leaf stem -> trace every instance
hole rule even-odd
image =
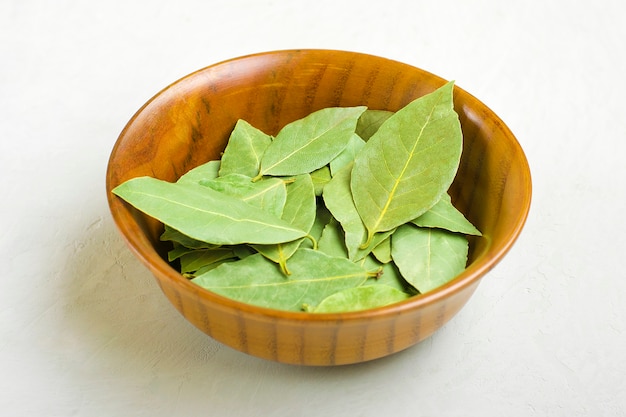
[[[316,240],[312,235],[308,234],[304,237],[307,238],[312,242],[313,248],[315,250],[316,250],[318,249],[318,245]]]
[[[373,238],[374,234],[371,230],[368,230],[368,235],[366,241],[359,246],[359,249],[367,249],[370,245]]]
[[[284,274],[288,276],[292,274],[291,273],[288,269],[286,263],[286,259],[282,258],[279,261],[279,265],[281,270],[283,273]]]
[[[377,269],[378,270],[372,271],[368,271],[366,276],[374,278],[377,280],[383,275],[384,271],[382,266]]]

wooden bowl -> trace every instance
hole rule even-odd
[[[372,109],[395,110],[444,84],[444,80],[425,71],[399,62],[364,54],[327,50],[291,50],[264,53],[228,60],[197,71],[170,85],[147,102],[130,120],[114,146],[108,166],[106,188],[112,216],[129,247],[155,276],[163,292],[184,317],[214,339],[237,350],[259,357],[289,364],[332,365],[356,363],[386,356],[412,346],[433,334],[459,311],[475,290],[480,280],[510,249],[525,223],[531,200],[531,179],[528,164],[522,149],[506,125],[485,105],[460,88],[455,87],[455,108],[459,115],[464,136],[464,149],[458,173],[450,192],[454,203],[484,234],[479,238],[471,238],[468,269],[449,284],[426,294],[389,306],[353,313],[321,314],[278,311],[241,303],[210,292],[188,281],[167,263],[165,255],[168,248],[158,239],[163,226],[134,209],[110,192],[114,187],[130,178],[146,175],[173,182],[190,169],[211,159],[218,159],[237,120],[242,118],[269,134],[275,134],[287,123],[324,107],[365,105]]]

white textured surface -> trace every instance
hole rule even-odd
[[[623,1],[606,1],[381,1],[155,1],[109,0],[104,2],[5,0],[0,3],[0,261],[0,409],[5,416],[141,416],[204,415],[227,416],[335,416],[626,416],[626,271],[624,211],[626,207],[626,117],[624,111],[626,57]],[[135,111],[158,90],[187,73],[224,59],[267,50],[310,47],[355,50],[397,59],[454,80],[497,112],[518,137],[530,160],[534,182],[533,206],[526,228],[510,254],[485,279],[463,311],[431,339],[402,353],[366,364],[329,369],[286,366],[250,357],[214,342],[187,323],[164,298],[148,271],[130,254],[113,225],[105,199],[104,182],[107,157],[120,131]]]

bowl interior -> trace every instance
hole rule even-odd
[[[401,63],[366,55],[335,51],[281,51],[273,53],[253,55],[221,63],[191,74],[160,92],[135,115],[122,133],[111,155],[107,177],[107,192],[125,180],[146,174],[165,180],[173,181],[190,169],[211,159],[218,159],[237,120],[241,118],[273,136],[286,124],[324,107],[365,105],[370,108],[395,111],[414,99],[441,86],[446,81],[427,72]],[[481,259],[495,259],[506,251],[523,225],[530,201],[530,184],[525,156],[511,132],[487,107],[459,87],[455,87],[455,108],[460,117],[464,138],[464,147],[460,167],[450,191],[454,204],[484,233],[482,238],[471,238],[469,267]],[[144,257],[155,247],[161,255],[166,248],[158,238],[162,229],[161,225],[125,205],[108,192],[109,201],[117,224],[133,224],[133,234],[125,233],[133,247]]]

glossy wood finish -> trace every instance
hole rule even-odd
[[[471,296],[482,278],[508,251],[522,229],[528,213],[531,197],[531,178],[526,158],[514,136],[500,119],[482,103],[462,89],[455,87],[455,107],[460,116],[464,137],[464,150],[458,174],[451,190],[453,201],[485,235],[471,240],[470,262],[466,271],[449,284],[432,292],[395,305],[362,312],[320,315],[277,311],[243,304],[217,295],[192,284],[170,267],[163,257],[167,249],[158,240],[162,226],[138,212],[113,195],[110,190],[122,182],[136,176],[147,175],[172,181],[194,166],[219,156],[236,121],[241,118],[270,134],[276,134],[283,125],[323,107],[366,105],[374,109],[397,110],[412,100],[442,85],[444,80],[415,67],[373,56],[347,52],[322,50],[291,50],[252,55],[223,62],[195,72],[164,89],[138,111],[123,130],[111,154],[107,175],[107,195],[114,220],[129,246],[154,275],[163,292],[184,317],[214,339],[248,354],[285,363],[311,365],[335,365],[361,362],[385,356],[409,347],[428,337],[456,314]]]

